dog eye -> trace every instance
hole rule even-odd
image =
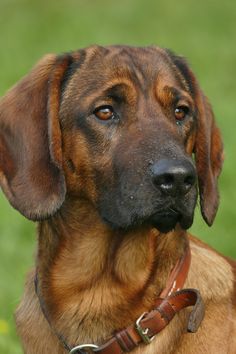
[[[189,113],[189,107],[182,105],[183,106],[179,106],[175,108],[175,119],[178,121],[176,122],[180,121],[183,121],[185,118]]]
[[[94,114],[97,118],[104,121],[109,120],[114,118],[114,111],[112,107],[110,106],[102,106],[95,109]]]

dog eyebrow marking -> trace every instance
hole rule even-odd
[[[85,105],[90,107],[95,106],[96,102],[104,100],[104,101],[113,100],[118,103],[128,101],[136,102],[138,94],[138,92],[135,86],[132,81],[127,79],[123,78],[121,79],[117,79],[112,81],[108,81],[107,85],[103,83],[103,87],[99,93],[97,87],[92,87],[87,89],[81,94],[80,99],[83,107]],[[106,102],[103,103],[106,104]]]
[[[181,101],[185,102],[189,104],[190,108],[192,108],[194,107],[194,103],[190,95],[183,91],[175,87],[166,85],[166,86],[160,88],[162,89],[157,90],[157,97],[158,101],[162,106],[167,107],[179,101]]]
[[[134,84],[133,85],[132,81],[126,80],[125,81],[118,83],[114,83],[109,87],[107,88],[105,92],[105,96],[110,98],[119,103],[122,102],[128,102],[126,101],[132,102],[136,101],[138,95],[138,91]]]

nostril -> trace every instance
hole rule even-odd
[[[182,179],[182,184],[180,179],[179,183],[179,191],[184,195],[188,193],[191,190],[195,183],[196,179],[194,174],[188,174],[186,173],[190,171],[185,171],[187,172],[183,174]]]
[[[191,175],[187,176],[184,180],[184,184],[188,186],[189,184],[189,186],[193,186],[195,183],[196,179],[194,175]]]
[[[157,187],[163,192],[168,193],[168,194],[171,193],[175,186],[175,176],[170,173],[163,173],[159,174],[156,174],[154,178],[154,182]]]
[[[174,176],[170,174],[163,174],[159,180],[160,184],[163,185],[172,185],[174,182]]]
[[[163,173],[165,174],[157,175],[155,176],[154,181],[155,185],[164,192],[165,191],[167,192],[173,189],[174,181],[174,176],[168,173]]]
[[[172,184],[174,182],[174,178],[173,175],[169,174],[165,174],[167,175],[164,175],[164,183],[168,184]]]

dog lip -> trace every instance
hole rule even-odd
[[[158,211],[154,213],[149,217],[151,218],[179,218],[177,217],[181,216],[181,212],[178,211],[173,209],[167,209],[169,210],[164,210]]]
[[[189,229],[192,225],[193,221],[193,215],[188,215],[190,216],[183,216],[180,220],[179,222],[181,227],[185,230]]]
[[[174,211],[163,211],[155,213],[150,216],[147,221],[149,223],[160,231],[164,233],[166,233],[172,230],[180,220],[181,218],[181,214],[173,210]]]
[[[150,224],[156,228],[161,232],[165,233],[169,232],[174,229],[177,223],[179,223],[182,229],[187,230],[192,225],[193,221],[193,215],[183,213],[173,209],[169,209],[171,210],[164,210],[153,214],[145,221],[149,224]]]
[[[150,226],[154,227],[163,233],[167,233],[175,228],[177,223],[179,223],[181,227],[185,230],[189,228],[192,224],[193,220],[193,215],[176,210],[172,208],[161,209],[157,210],[153,213],[144,217],[137,216],[133,218],[131,222],[127,223],[123,223],[118,220],[111,219],[106,215],[102,215],[102,220],[103,218],[104,223],[114,230],[127,230],[139,227],[139,226],[144,225]]]

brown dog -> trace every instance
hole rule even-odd
[[[0,181],[3,190],[12,205],[28,218],[38,222],[38,250],[35,270],[29,275],[24,296],[16,315],[17,326],[26,354],[83,353],[115,354],[130,351],[135,354],[174,353],[236,353],[235,319],[234,265],[204,244],[188,235],[186,231],[192,224],[198,188],[202,214],[206,222],[211,226],[218,206],[217,178],[222,166],[222,142],[209,104],[185,60],[166,50],[155,48],[114,47],[93,47],[61,56],[49,55],[44,57],[33,70],[5,95],[0,102]],[[189,305],[195,305],[189,319],[189,309],[182,309]],[[202,322],[196,334],[187,334],[185,330],[195,331]],[[188,248],[189,241],[192,255],[191,266]],[[203,320],[203,307],[201,296],[205,305],[205,316]],[[195,153],[195,164],[191,158]],[[87,342],[93,345],[84,347]]]

